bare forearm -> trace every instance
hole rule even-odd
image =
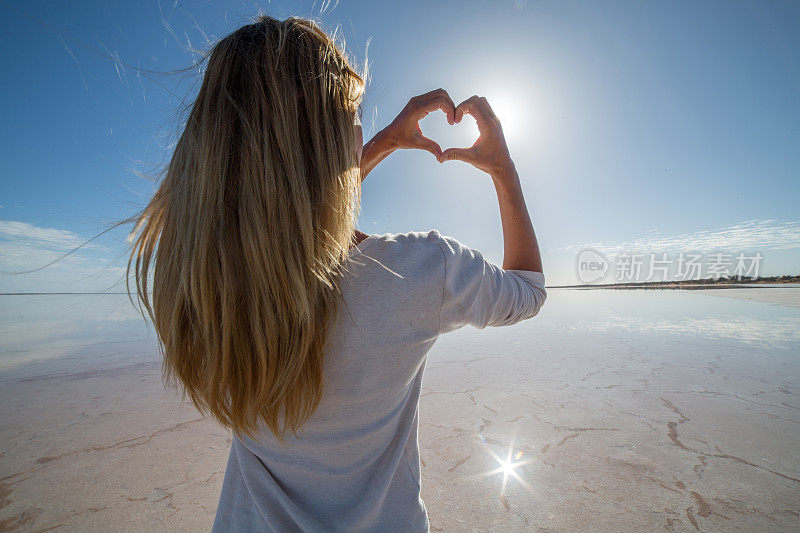
[[[496,190],[500,209],[504,243],[504,253],[503,268],[507,270],[511,269],[543,272],[540,252],[537,240],[523,194],[518,174],[515,169],[510,169],[502,174],[492,175]]]
[[[361,181],[384,159],[396,149],[388,139],[385,130],[381,130],[368,142],[363,146],[361,161]]]
[[[442,152],[438,144],[430,139],[424,136],[419,126],[419,121],[431,112],[440,109],[447,115],[449,124],[454,124],[455,106],[446,91],[438,89],[410,99],[398,116],[385,128],[379,132],[367,143],[363,146],[360,166],[362,181],[380,162],[397,149],[421,149],[432,153],[438,160]]]
[[[456,123],[460,122],[464,114],[470,114],[475,118],[481,135],[471,148],[449,148],[442,153],[439,161],[458,160],[466,162],[490,175],[495,185],[500,209],[504,240],[504,255],[503,268],[507,270],[522,270],[543,272],[540,253],[537,241],[523,195],[519,177],[507,146],[500,121],[485,98],[474,95],[457,106],[454,118]]]

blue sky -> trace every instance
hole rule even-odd
[[[762,253],[762,275],[800,272],[800,31],[800,4],[793,2],[417,2],[340,2],[320,15],[320,2],[147,2],[2,2],[2,39],[2,177],[0,185],[0,271],[36,269],[145,204],[154,185],[141,177],[164,162],[178,125],[176,111],[200,84],[196,75],[156,76],[130,67],[164,72],[192,64],[192,49],[204,49],[261,11],[282,18],[290,15],[315,16],[329,29],[339,25],[353,56],[361,62],[368,50],[371,78],[365,101],[365,134],[388,123],[411,96],[443,86],[457,102],[477,93],[488,98],[503,122],[544,255],[548,284],[576,283],[576,254],[587,246],[609,257],[624,251]],[[383,162],[364,182],[360,228],[369,233],[439,230],[483,252],[487,259],[502,264],[502,235],[494,190],[489,177],[460,162],[437,163],[431,154],[401,150]],[[119,282],[124,264],[126,228],[113,231],[58,264],[33,274],[0,276],[0,292],[104,290]],[[474,141],[474,125],[448,127],[441,112],[424,119],[422,129],[444,147]]]

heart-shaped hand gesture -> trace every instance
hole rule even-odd
[[[386,129],[387,141],[393,149],[421,149],[431,152],[439,161],[442,155],[441,147],[434,141],[424,135],[419,125],[419,121],[433,111],[440,109],[445,113],[449,124],[453,125],[456,121],[456,109],[452,100],[445,90],[442,88],[411,98],[402,111]]]
[[[504,137],[500,122],[485,97],[472,96],[457,106],[455,113],[455,123],[459,123],[465,113],[475,118],[479,132],[479,137],[471,148],[448,148],[437,159],[441,162],[452,160],[462,160],[495,177],[503,176],[514,171],[514,165]]]
[[[360,163],[362,181],[379,162],[396,149],[422,149],[430,152],[441,162],[452,160],[464,161],[489,174],[495,179],[504,179],[508,176],[514,176],[516,171],[505,140],[500,122],[485,98],[474,96],[466,100],[456,107],[445,89],[437,89],[410,99],[402,111],[391,123],[364,146]],[[443,152],[439,144],[424,135],[419,125],[420,120],[439,108],[446,114],[449,125],[460,123],[465,113],[475,118],[479,131],[479,137],[470,148],[449,148]]]

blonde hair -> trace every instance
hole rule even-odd
[[[281,441],[287,430],[296,431],[318,407],[323,390],[323,354],[336,314],[340,279],[352,240],[360,204],[359,143],[354,125],[365,82],[349,64],[343,45],[310,20],[293,17],[282,21],[263,15],[220,40],[210,52],[203,82],[159,187],[139,218],[131,235],[132,249],[128,264],[128,279],[133,269],[137,297],[154,323],[163,357],[163,380],[179,385],[202,414],[207,413],[237,433],[255,437],[262,422]]]

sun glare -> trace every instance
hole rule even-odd
[[[509,92],[498,91],[487,93],[485,96],[496,115],[501,122],[505,138],[509,142],[517,141],[526,132],[525,123],[527,115],[527,107],[524,100]]]
[[[512,147],[522,141],[528,140],[531,127],[529,123],[529,106],[525,99],[521,97],[519,92],[513,91],[507,88],[496,90],[488,90],[484,92],[478,90],[477,94],[486,98],[495,113],[500,120],[507,143]],[[442,149],[453,147],[461,147],[465,148],[471,146],[480,135],[474,118],[466,115],[460,124],[453,126],[449,126],[444,119],[444,114],[437,111],[420,120],[420,126],[424,134],[439,143]]]
[[[503,460],[498,461],[500,468],[501,472],[505,475],[511,475],[515,470],[516,464],[507,462]]]
[[[532,462],[531,458],[523,459],[524,452],[521,450],[514,451],[513,443],[514,439],[512,437],[506,452],[506,458],[504,459],[499,456],[487,447],[486,451],[497,464],[497,467],[479,474],[482,476],[493,476],[498,474],[502,474],[502,478],[500,490],[500,498],[504,496],[510,478],[514,480],[530,492],[532,489],[531,485],[521,476],[517,469]],[[482,434],[478,434],[479,439],[486,445],[487,443],[486,439]]]

